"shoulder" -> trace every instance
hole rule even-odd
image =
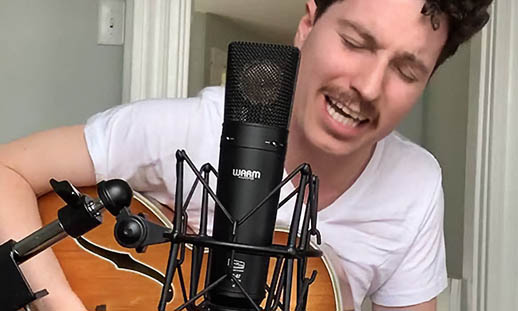
[[[440,165],[433,155],[422,147],[410,141],[394,131],[382,140],[377,157],[376,168],[370,172],[371,180],[368,185],[373,189],[377,189],[376,198],[387,208],[382,211],[396,217],[403,217],[399,220],[406,223],[407,228],[416,230],[421,222],[432,213],[442,213],[443,206],[442,197],[442,174]]]
[[[193,150],[192,153],[203,148],[214,148],[217,144],[223,118],[224,89],[220,87],[213,87],[202,90],[196,97],[183,98],[148,99],[117,106],[93,116],[87,121],[84,132],[90,154],[95,164],[96,170],[99,174],[108,174],[108,170],[113,167],[115,162],[125,163],[128,159],[138,167],[145,167],[165,159],[174,159],[174,153],[179,149]]]
[[[441,181],[441,168],[439,163],[435,157],[428,151],[422,147],[409,140],[397,132],[393,132],[382,140],[383,144],[381,158],[380,162],[381,168],[389,176],[397,177],[400,182],[414,183],[421,186],[425,184],[432,187],[437,186]]]
[[[388,156],[399,163],[403,163],[415,165],[427,170],[438,171],[442,170],[437,160],[429,151],[413,142],[408,139],[399,133],[394,131],[385,138],[385,146],[386,156]]]
[[[210,119],[217,123],[221,122],[222,118],[224,98],[224,89],[220,87],[211,87],[203,89],[196,97],[185,98],[145,99],[117,106],[103,112],[98,113],[90,118],[87,122],[87,132],[93,129],[97,129],[97,132],[102,132],[114,130],[119,130],[126,131],[130,129],[138,129],[139,131],[150,132],[180,129],[186,129],[195,124],[208,125]]]
[[[204,110],[217,116],[222,115],[224,104],[224,87],[208,87],[201,90],[196,96],[187,98],[176,98],[154,99],[148,99],[136,101],[126,105],[122,105],[120,109],[131,109],[154,114],[168,113],[168,112],[177,114],[180,112],[186,112],[186,113]],[[189,117],[195,117],[198,115],[193,115]]]

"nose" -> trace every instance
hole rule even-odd
[[[375,57],[368,62],[364,63],[358,71],[356,75],[351,82],[351,87],[357,91],[365,101],[372,102],[379,98],[382,91],[384,78],[387,65],[383,60]]]

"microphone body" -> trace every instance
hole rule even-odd
[[[216,240],[259,246],[271,246],[280,194],[279,190],[248,218],[240,223],[257,205],[261,203],[282,180],[288,133],[288,126],[299,57],[298,49],[284,46],[250,43],[232,43],[229,47],[227,81],[225,99],[225,114],[221,140],[218,173],[217,196],[237,224],[233,224],[221,209],[215,208],[213,236]],[[208,297],[212,310],[224,311],[237,310],[255,310],[240,287],[242,287],[253,301],[258,305],[264,299],[269,260],[268,256],[235,252],[232,263],[232,250],[215,248],[211,257],[209,278],[210,282],[215,282],[230,271],[234,279],[228,277],[209,292]]]

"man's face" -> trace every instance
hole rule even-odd
[[[430,18],[420,14],[424,0],[346,0],[332,4],[314,24],[314,4],[308,1],[308,14],[301,20],[294,44],[301,49],[301,59],[292,120],[292,129],[302,133],[305,140],[326,153],[337,155],[346,155],[362,149],[369,148],[392,131],[417,101],[425,86],[447,37],[447,24],[443,18],[437,32],[432,29]]]

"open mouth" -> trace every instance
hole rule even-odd
[[[358,112],[354,111],[344,104],[340,102],[336,101],[332,99],[326,95],[325,97],[326,101],[326,107],[327,111],[332,118],[338,122],[346,126],[355,127],[368,123],[369,119]]]

